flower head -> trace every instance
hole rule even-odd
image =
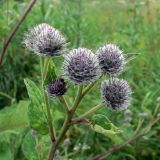
[[[82,84],[91,82],[96,80],[100,77],[101,73],[101,72],[98,61],[97,56],[93,54],[91,50],[84,48],[80,48],[72,50],[69,54],[65,56],[65,58],[62,69],[64,73],[65,77],[71,81],[76,84]]]
[[[131,91],[130,86],[129,86],[127,81],[118,79],[114,78],[116,79],[110,80],[106,80],[102,82],[101,87],[101,92],[102,96],[108,107],[112,108],[114,110],[120,110],[125,109],[129,106],[131,99]]]
[[[66,84],[65,83],[63,79],[61,78],[59,78],[53,81],[49,84],[46,86],[46,90],[48,95],[51,96],[60,96],[64,95],[64,94],[67,90]]]
[[[98,49],[97,53],[99,61],[100,66],[103,72],[103,74],[115,74],[119,72],[123,69],[124,63],[124,57],[121,50],[120,51],[119,47],[113,44],[109,44],[107,45],[106,45]]]
[[[66,42],[66,40],[64,36],[56,29],[49,25],[45,23],[42,23],[30,30],[30,31],[25,37],[24,42],[27,48],[28,48],[38,54],[43,55],[52,56],[56,56],[61,54],[63,49],[64,49]]]

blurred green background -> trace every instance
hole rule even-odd
[[[45,159],[48,142],[45,138],[39,138],[39,141],[32,135],[26,123],[27,119],[26,113],[28,104],[28,96],[24,82],[24,78],[29,78],[38,83],[40,79],[39,57],[26,50],[22,42],[24,34],[28,29],[40,23],[46,22],[58,29],[68,38],[69,48],[75,48],[80,46],[89,48],[95,51],[101,46],[107,43],[114,43],[120,46],[126,55],[130,53],[137,53],[133,60],[129,62],[120,77],[128,80],[133,90],[133,97],[132,104],[129,109],[131,113],[130,122],[127,123],[125,112],[112,112],[105,108],[99,111],[99,113],[109,117],[116,126],[127,129],[123,136],[130,135],[130,132],[134,131],[138,123],[141,119],[140,115],[146,115],[143,118],[145,125],[156,107],[160,102],[160,22],[160,0],[38,0],[31,12],[27,17],[12,40],[9,46],[2,65],[0,67],[0,160],[32,160],[34,156],[41,152],[38,159]],[[115,143],[108,138],[96,133],[86,126],[79,125],[72,128],[67,134],[67,139],[70,143],[59,149],[63,160],[86,160],[87,158],[106,150]],[[158,123],[148,134],[140,138],[136,142],[113,154],[107,159],[111,160],[160,160],[160,126]],[[29,0],[0,0],[0,51],[2,48],[4,38],[8,35],[19,19],[25,10]],[[100,81],[93,90],[87,96],[77,111],[77,114],[83,113],[88,109],[101,101],[99,87],[100,89]],[[53,110],[56,111],[55,118],[59,119],[64,118],[57,100],[53,100]],[[57,68],[56,72],[60,74],[61,62],[64,60],[59,56],[58,58],[52,58]],[[73,96],[76,92],[76,87],[70,87],[68,97],[70,101],[73,101]]]

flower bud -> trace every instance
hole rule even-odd
[[[101,87],[101,92],[102,96],[108,107],[109,107],[114,110],[120,110],[125,109],[129,106],[131,99],[131,91],[130,86],[129,86],[127,81],[123,80],[120,80],[115,78],[111,81],[112,80],[106,80],[102,82]]]
[[[46,90],[48,95],[51,96],[60,96],[64,95],[64,94],[67,90],[66,84],[65,83],[63,79],[61,78],[59,78],[53,81],[49,84],[46,86]]]
[[[103,72],[103,74],[115,74],[119,72],[123,69],[124,63],[124,57],[121,50],[120,51],[119,47],[113,44],[109,44],[104,46],[100,48],[99,48],[96,54],[98,55],[99,64],[101,68],[101,69]]]

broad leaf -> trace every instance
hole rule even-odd
[[[25,157],[29,160],[37,160],[38,158],[38,154],[36,150],[36,138],[30,133],[32,132],[28,132],[24,138],[22,145],[22,150]]]
[[[4,108],[4,109],[0,111],[0,131],[4,131],[14,129],[20,128],[24,128],[28,126],[29,126],[29,122],[27,112],[29,103],[31,102],[28,101],[20,101],[19,104],[15,104],[11,106],[8,107],[8,106]]]
[[[47,160],[48,154],[48,152],[50,148],[51,143],[50,142],[50,137],[47,135],[43,136],[39,135],[33,136],[30,130],[26,135],[23,141],[22,146],[22,150],[25,157],[29,160]]]
[[[104,135],[111,139],[112,139],[113,142],[117,144],[119,144],[123,142],[123,139],[122,139],[120,134],[123,132],[111,122],[108,118],[103,115],[99,115],[101,114],[93,116],[92,121],[92,123],[91,128],[95,131]]]
[[[32,128],[40,133],[44,135],[44,134],[48,134],[49,131],[47,122],[46,113],[46,107],[44,103],[44,97],[42,92],[37,86],[34,82],[28,79],[25,79],[24,81],[27,88],[28,94],[30,98],[31,102],[31,103],[28,108],[28,115],[30,123],[31,128]]]
[[[21,144],[22,136],[23,135],[19,133],[21,132],[9,131],[3,131],[5,132],[1,132],[0,135],[0,160],[15,160],[18,150]]]
[[[47,135],[43,136],[42,135],[40,139],[39,137],[37,144],[36,143],[36,148],[38,153],[39,159],[43,160],[47,160],[48,158],[48,152],[50,149],[51,144],[50,139],[51,138]]]

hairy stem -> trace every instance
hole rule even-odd
[[[96,83],[98,81],[94,81],[96,82],[93,82],[87,86],[84,90],[81,95],[81,99],[91,90]]]
[[[78,122],[84,118],[85,118],[90,115],[104,106],[104,103],[101,103],[99,104],[86,112],[78,117],[79,118],[76,118],[72,121],[77,122],[78,120]]]
[[[43,76],[46,77],[47,75],[47,71],[50,59],[49,57],[45,57],[43,67],[44,68],[43,72]]]
[[[82,93],[83,87],[81,84],[79,87],[78,85],[78,90],[77,95],[74,102],[72,107],[71,110],[73,113],[74,113],[76,109],[82,98],[81,99],[82,95],[81,97]]]
[[[77,95],[74,102],[72,107],[68,112],[66,118],[62,127],[55,143],[56,144],[52,144],[52,146],[50,150],[48,160],[53,160],[53,158],[55,154],[57,148],[63,139],[67,131],[70,127],[72,124],[71,125],[72,118],[75,112],[77,107],[78,107],[78,103],[79,104],[81,99],[80,98],[82,93],[83,87],[84,86],[78,86],[78,90]]]
[[[67,114],[69,112],[69,108],[67,103],[64,97],[65,96],[59,96],[58,98],[60,102],[63,106]]]
[[[72,115],[68,116],[67,116],[62,127],[57,139],[55,144],[52,144],[52,146],[50,150],[48,160],[53,160],[53,158],[55,154],[57,148],[61,142],[65,135],[65,134],[69,128],[70,126],[70,122],[72,117],[70,116]]]
[[[53,144],[55,141],[54,128],[53,130],[52,118],[50,110],[50,107],[47,94],[45,92],[44,90],[44,93],[45,100],[47,112],[48,123],[50,134],[51,140]]]

